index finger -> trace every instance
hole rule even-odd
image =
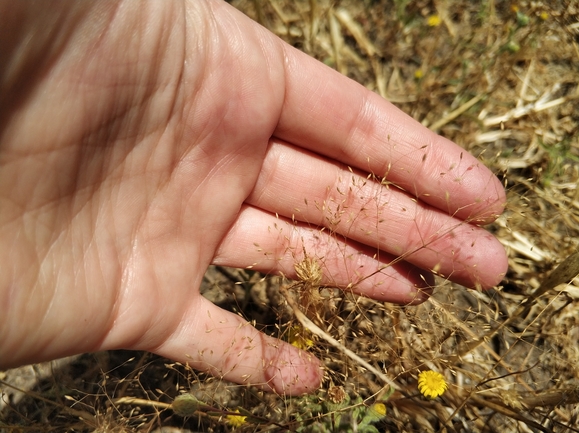
[[[395,184],[421,200],[442,210],[453,216],[477,224],[485,224],[491,222],[502,213],[505,202],[505,192],[500,182],[492,172],[473,156],[457,145],[431,131],[376,94],[294,48],[284,45],[286,52],[285,70],[286,78],[285,101],[274,136],[377,176]]]

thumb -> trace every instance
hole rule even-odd
[[[274,391],[280,394],[297,395],[312,392],[320,386],[323,373],[318,358],[287,343],[261,333],[242,318],[218,307],[201,296],[194,309],[184,316],[178,329],[164,344],[153,351],[159,355],[185,363],[196,369],[236,383],[253,385],[268,391]]]

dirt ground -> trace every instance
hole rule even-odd
[[[328,372],[323,388],[313,396],[294,398],[276,396],[213,378],[152,354],[120,351],[92,354],[0,373],[0,432],[59,431],[120,432],[272,431],[345,432],[579,432],[579,278],[579,187],[579,1],[364,0],[360,1],[290,0],[236,0],[231,3],[289,43],[385,97],[414,118],[473,153],[503,180],[509,197],[505,214],[489,227],[508,250],[509,270],[501,285],[489,291],[466,290],[440,278],[431,300],[415,308],[383,304],[330,288],[313,288],[247,270],[212,267],[205,276],[202,291],[212,302],[239,313],[266,332],[307,348],[322,360]],[[394,388],[335,345],[303,328],[280,292],[280,284],[300,294],[313,289],[319,301],[312,318],[322,331],[390,380]],[[416,386],[420,371],[440,371],[449,387],[441,397],[430,400],[423,397]],[[191,395],[205,407],[181,417],[172,402],[183,392]]]

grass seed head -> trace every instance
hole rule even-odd
[[[317,287],[321,284],[323,273],[318,261],[311,257],[306,255],[303,260],[295,264],[294,269],[295,267],[296,274],[299,280],[303,281],[310,284],[314,287]]]
[[[333,386],[328,389],[328,399],[334,404],[340,404],[347,399],[347,394],[342,386]]]

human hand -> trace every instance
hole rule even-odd
[[[346,287],[375,299],[412,304],[426,300],[432,280],[430,269],[464,285],[488,287],[498,283],[506,270],[506,256],[498,241],[476,225],[492,221],[502,210],[506,196],[500,183],[482,164],[451,142],[432,133],[375,94],[289,46],[222,1],[166,3],[103,2],[38,5],[0,3],[0,37],[5,47],[0,94],[0,256],[5,268],[0,276],[0,367],[8,367],[82,352],[122,348],[152,351],[224,378],[294,395],[313,390],[322,378],[317,360],[294,347],[258,332],[240,317],[216,307],[198,294],[204,271],[212,263],[294,275],[293,264],[306,254],[323,259],[326,282]],[[403,189],[365,177],[369,172]]]

